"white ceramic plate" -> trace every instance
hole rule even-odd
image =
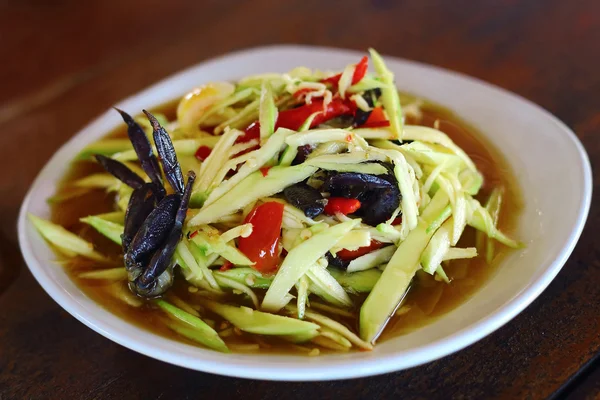
[[[591,200],[591,170],[584,148],[570,129],[546,111],[524,99],[483,82],[450,71],[386,56],[387,65],[396,75],[398,87],[448,107],[480,130],[492,144],[498,148],[516,173],[526,203],[515,236],[527,243],[527,248],[510,254],[503,262],[497,273],[469,300],[435,322],[412,333],[378,344],[374,351],[322,356],[313,358],[287,355],[222,354],[170,340],[141,329],[111,314],[86,296],[59,267],[51,263],[55,255],[27,221],[26,213],[30,212],[43,217],[49,217],[49,208],[44,199],[52,195],[58,180],[66,170],[70,159],[87,144],[96,140],[122,122],[115,111],[107,111],[76,135],[58,151],[37,177],[22,205],[18,223],[19,240],[23,255],[34,276],[53,299],[84,324],[117,343],[154,358],[189,368],[218,374],[269,380],[326,380],[366,376],[404,369],[439,358],[466,347],[494,331],[514,317],[535,299],[554,278],[573,250],[586,220]],[[363,54],[351,51],[301,46],[277,46],[251,49],[205,62],[175,75],[119,103],[119,107],[136,114],[143,108],[151,108],[182,95],[191,88],[208,81],[229,80],[264,72],[285,72],[299,65],[328,70],[341,69],[347,64],[356,62]]]

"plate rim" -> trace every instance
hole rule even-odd
[[[584,228],[591,204],[592,190],[592,173],[589,158],[581,141],[569,127],[542,107],[519,95],[479,79],[454,71],[398,57],[383,55],[386,59],[452,75],[483,85],[527,103],[535,108],[556,125],[557,129],[567,136],[576,150],[583,174],[583,192],[575,226],[561,250],[558,258],[551,262],[536,280],[532,281],[516,296],[507,301],[503,307],[478,321],[437,341],[397,353],[351,362],[340,356],[337,362],[319,363],[318,358],[312,358],[300,365],[274,367],[240,362],[244,357],[235,353],[228,359],[215,360],[215,351],[200,349],[207,353],[207,358],[192,357],[169,349],[157,349],[144,343],[137,343],[114,332],[110,325],[91,315],[87,315],[82,305],[70,298],[68,294],[47,272],[48,267],[39,262],[34,255],[27,231],[27,214],[33,193],[49,170],[49,166],[55,158],[79,141],[84,141],[84,131],[104,117],[106,111],[83,127],[58,149],[38,174],[28,190],[20,209],[17,223],[18,237],[21,252],[29,269],[37,281],[55,302],[85,325],[116,343],[145,355],[165,362],[200,371],[244,378],[286,381],[313,381],[346,379],[371,376],[413,367],[441,358],[467,347],[498,329],[515,317],[535,300],[557,275],[573,251]],[[340,54],[363,54],[357,51],[330,47],[299,45],[272,45],[254,47],[236,51],[202,61],[151,84],[116,104],[123,104],[147,91],[151,91],[165,82],[199,67],[220,61],[231,61],[267,51],[331,51]],[[173,340],[147,332],[152,336],[169,342]],[[178,343],[181,349],[198,347]],[[126,325],[134,326],[125,320],[113,315]],[[412,361],[402,362],[401,357]],[[334,366],[345,366],[335,370]],[[94,300],[88,299],[100,307]]]

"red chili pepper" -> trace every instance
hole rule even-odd
[[[190,239],[197,235],[198,234],[198,230],[195,231],[190,234],[189,235],[189,239]]]
[[[359,127],[362,128],[368,128],[385,127],[390,126],[390,122],[387,119],[381,107],[375,107],[371,112],[367,120],[364,124]]]
[[[366,74],[368,67],[368,56],[363,56],[361,60],[356,64],[351,83],[353,85],[359,82]],[[334,86],[338,86],[340,78],[341,78],[342,74],[340,73],[321,80],[321,83],[330,84]]]
[[[273,272],[277,267],[280,261],[280,255],[282,248],[279,244],[281,233],[281,227],[283,216],[284,204],[277,202],[268,202],[255,207],[247,216],[244,223],[250,223],[254,226],[251,235],[239,238],[238,245],[239,250],[255,263],[252,267],[259,272]]]
[[[244,133],[236,139],[235,143],[245,143],[250,141],[254,139],[260,139],[260,126],[257,120],[250,125],[246,129]],[[255,150],[261,147],[257,143],[257,145],[242,151],[232,156],[234,158]]]
[[[392,223],[393,226],[400,225],[402,222],[402,217],[398,217],[394,219]]]
[[[353,85],[361,81],[362,79],[366,74],[368,67],[368,58],[367,56],[363,56],[359,63],[356,64],[351,83]]]
[[[212,149],[210,147],[206,146],[200,146],[195,153],[195,156],[198,160],[202,161],[206,160],[211,153]]]
[[[255,121],[246,128],[244,134],[238,137],[235,143],[245,143],[250,141],[254,139],[259,139],[260,137],[260,125],[258,121]]]
[[[371,112],[368,119],[367,119],[366,123],[372,123],[376,122],[387,121],[389,122],[386,117],[382,107],[375,107]]]
[[[262,167],[259,169],[260,171],[264,178],[265,177],[267,176],[269,171],[272,168],[270,167]]]
[[[339,81],[342,75],[341,73],[334,75],[327,78],[322,79],[321,82],[321,83],[328,84],[328,83],[332,85],[337,87],[339,83]]]
[[[324,210],[327,215],[333,215],[339,212],[345,215],[354,213],[360,208],[361,204],[359,200],[355,199],[340,197],[330,197]]]
[[[352,110],[348,103],[338,98],[331,101],[324,109],[323,104],[323,100],[315,100],[310,105],[306,105],[292,109],[286,110],[279,113],[276,125],[277,128],[281,127],[293,130],[298,130],[307,119],[313,114],[318,112],[311,124],[311,128],[339,116],[353,113]]]
[[[352,104],[339,98],[335,98],[323,109],[323,99],[314,100],[311,104],[307,104],[293,109],[285,110],[280,112],[276,121],[275,128],[285,128],[293,130],[298,130],[307,119],[313,114],[319,112],[312,121],[311,128],[342,115],[352,115],[354,108]],[[236,143],[244,143],[260,137],[260,123],[256,121],[246,128],[245,133],[236,140]]]
[[[385,244],[380,242],[376,240],[372,240],[369,246],[360,247],[356,250],[351,250],[343,249],[337,252],[336,256],[345,261],[350,261],[354,259],[369,253],[380,248],[384,247]]]
[[[232,268],[233,266],[233,265],[230,261],[226,260],[223,265],[219,268],[219,271],[224,272]]]
[[[304,95],[314,91],[314,89],[306,88],[305,88],[295,91],[292,96],[297,99]]]

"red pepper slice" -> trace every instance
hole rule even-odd
[[[260,137],[260,125],[258,121],[255,121],[246,128],[244,134],[238,137],[235,143],[245,143],[250,141],[254,139],[259,139]]]
[[[247,216],[244,223],[251,223],[253,226],[252,234],[245,238],[239,238],[238,245],[239,250],[255,263],[252,267],[257,271],[266,273],[273,272],[277,267],[280,262],[281,245],[279,246],[284,205],[278,202],[268,202],[255,207]]]
[[[247,127],[244,133],[236,139],[235,143],[245,143],[250,141],[254,139],[260,139],[260,126],[257,120]],[[232,156],[234,158],[255,150],[261,147],[257,145],[242,151]]]
[[[372,240],[369,246],[360,247],[356,250],[351,250],[343,249],[337,252],[336,256],[345,261],[350,261],[354,259],[369,253],[380,248],[384,247],[385,244],[376,240]]]
[[[324,110],[323,105],[323,99],[314,100],[311,104],[307,104],[296,108],[282,111],[279,114],[275,125],[275,129],[280,128],[285,128],[293,130],[298,130],[307,119],[314,113],[319,112],[312,121],[311,128],[339,116],[353,114],[353,105],[349,102],[343,100],[339,98],[334,98]],[[244,143],[260,137],[260,123],[257,121],[248,126],[245,133],[236,140],[236,143]]]
[[[210,154],[212,150],[210,147],[206,146],[200,146],[195,153],[195,156],[198,160],[203,161],[207,159]]]
[[[297,99],[304,95],[314,91],[314,89],[306,88],[302,88],[304,89],[300,89],[295,92],[294,92],[292,96]]]
[[[396,225],[400,225],[402,222],[402,218],[401,216],[396,218],[395,218],[392,223],[391,225],[396,226]]]
[[[337,98],[331,101],[324,109],[323,104],[323,100],[314,100],[311,104],[292,109],[286,110],[279,113],[276,125],[277,128],[281,127],[293,130],[298,130],[307,119],[313,114],[318,112],[311,124],[311,128],[339,116],[353,113],[349,104],[341,99]]]
[[[324,210],[327,215],[333,215],[339,212],[345,215],[354,213],[360,208],[361,204],[359,200],[355,199],[340,197],[330,197]]]
[[[342,74],[340,73],[337,74],[323,79],[322,78],[321,83],[327,84],[330,84],[336,87],[338,86],[340,78],[341,78]]]
[[[359,82],[366,74],[368,67],[368,56],[363,56],[361,60],[356,64],[351,83],[353,85]],[[337,87],[342,74],[338,72],[338,74],[322,79],[320,83],[329,84]]]
[[[351,83],[353,85],[361,81],[366,74],[368,67],[368,57],[364,55],[358,64],[356,64]]]
[[[371,112],[368,119],[367,119],[366,123],[372,123],[384,121],[388,121],[385,115],[382,107],[375,107]]]
[[[381,107],[375,107],[371,112],[367,120],[364,124],[359,127],[362,128],[368,128],[385,127],[390,126],[390,122],[387,119]]]
[[[260,171],[264,178],[265,177],[267,176],[269,171],[272,168],[270,167],[262,167],[259,169]]]
[[[353,115],[354,111],[354,106],[351,102],[345,101],[339,98],[334,98],[323,110],[323,99],[314,100],[311,104],[307,104],[296,108],[282,111],[278,114],[275,129],[282,127],[293,130],[298,130],[307,119],[314,113],[319,112],[313,120],[311,124],[311,128],[339,116],[346,115]],[[247,127],[243,135],[238,138],[235,143],[245,143],[251,140],[260,138],[260,125],[257,120]],[[238,156],[250,151],[255,150],[258,146],[235,155]]]
[[[233,265],[230,261],[226,260],[223,265],[219,268],[219,271],[224,272],[232,268],[233,266]]]

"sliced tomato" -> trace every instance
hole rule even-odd
[[[334,215],[337,213],[341,213],[345,215],[354,213],[360,208],[361,204],[359,200],[350,198],[338,197],[329,198],[324,210],[326,214],[330,215]]]
[[[275,202],[266,202],[254,208],[245,219],[244,223],[251,223],[253,226],[252,234],[245,238],[239,238],[238,245],[239,250],[255,263],[252,268],[262,273],[267,273],[274,272],[280,263],[280,256],[282,247],[279,245],[281,233],[281,229],[284,207],[283,203]]]
[[[360,247],[356,250],[351,250],[343,249],[337,252],[336,256],[345,261],[350,261],[376,250],[385,246],[385,244],[376,240],[372,240],[369,246]]]

